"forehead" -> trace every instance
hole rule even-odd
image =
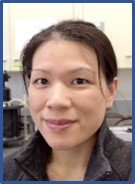
[[[43,43],[36,51],[33,57],[33,69],[46,69],[46,68],[51,70],[51,69],[55,68],[62,69],[66,70],[65,69],[69,70],[71,67],[72,71],[74,68],[86,67],[95,72],[99,71],[98,70],[98,66],[97,57],[93,49],[86,46],[77,42],[64,40],[56,40],[54,41],[50,41],[46,43]]]

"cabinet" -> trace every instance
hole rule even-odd
[[[9,6],[3,6],[3,70],[10,70],[10,43],[9,45],[10,41],[10,37],[9,24]]]
[[[111,41],[115,51],[117,58],[119,68],[131,68],[132,66],[132,7],[132,3],[3,3],[3,24],[4,40],[3,38],[4,45],[3,50],[4,60],[6,60],[3,65],[6,70],[16,71],[20,70],[20,64],[19,60],[20,54],[20,46],[21,40],[30,28],[34,22],[38,24],[43,23],[44,28],[44,22],[52,21],[56,22],[60,21],[64,19],[81,19],[92,22],[96,24],[102,22],[104,23],[104,31]],[[33,30],[29,30],[34,34],[34,28]]]
[[[36,33],[34,31],[38,30],[37,33],[41,28],[44,28],[44,25],[48,25],[52,22],[57,22],[62,20],[63,19],[73,19],[73,4],[69,3],[17,3],[11,3],[9,4],[7,3],[3,5],[5,6],[3,9],[6,15],[5,17],[8,17],[8,20],[6,20],[6,25],[7,23],[8,27],[3,29],[9,30],[9,31],[4,38],[4,42],[6,46],[5,48],[7,48],[5,50],[10,52],[10,59],[6,62],[9,63],[10,68],[7,68],[7,70],[16,71],[20,70],[20,61],[19,61],[21,49],[20,48],[20,43],[22,43],[22,39],[28,34],[32,35],[29,38]],[[8,33],[10,37],[10,39],[8,42],[6,38],[7,38]],[[8,9],[8,11],[4,10]]]
[[[112,44],[117,58],[118,66],[120,68],[131,68],[132,66],[132,3],[82,3],[82,8],[80,9],[79,7],[80,12],[78,14],[78,18],[82,18],[84,20],[98,24],[98,23],[103,22],[104,24],[104,32],[108,37],[110,40]],[[78,5],[79,4],[76,4],[76,10]]]

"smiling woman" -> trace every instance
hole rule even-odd
[[[24,81],[28,95],[29,108],[34,122],[38,129],[36,133],[27,145],[20,151],[5,158],[4,167],[4,180],[49,180],[62,181],[111,180],[131,180],[131,145],[117,138],[109,129],[105,118],[106,110],[112,107],[116,92],[118,79],[117,76],[117,66],[114,52],[110,42],[106,36],[91,23],[80,21],[65,21],[43,30],[32,38],[22,52],[23,74]]]

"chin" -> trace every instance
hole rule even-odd
[[[77,146],[73,144],[73,139],[67,139],[69,138],[65,139],[62,135],[62,137],[49,135],[50,134],[45,134],[45,132],[41,132],[42,135],[47,143],[52,149],[59,150],[67,150],[71,149],[75,146]]]
[[[55,142],[57,141],[53,142],[47,141],[48,145],[54,150],[62,151],[71,149],[72,147],[72,146],[67,144],[67,143],[64,142],[66,141],[62,142],[64,141],[59,142]]]

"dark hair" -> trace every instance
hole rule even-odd
[[[93,24],[88,22],[77,20],[78,21],[72,20],[66,20],[68,21],[63,21],[46,29],[43,30],[37,34],[33,36],[31,40],[27,43],[23,50],[21,54],[22,68],[22,72],[24,83],[27,90],[27,86],[26,84],[27,78],[30,78],[30,76],[32,68],[32,64],[33,56],[38,47],[42,44],[51,40],[61,39],[74,41],[87,45],[87,47],[92,48],[95,52],[97,56],[99,77],[100,79],[100,70],[102,70],[106,80],[107,84],[110,84],[117,75],[117,66],[115,54],[112,46],[109,40],[106,35]]]

